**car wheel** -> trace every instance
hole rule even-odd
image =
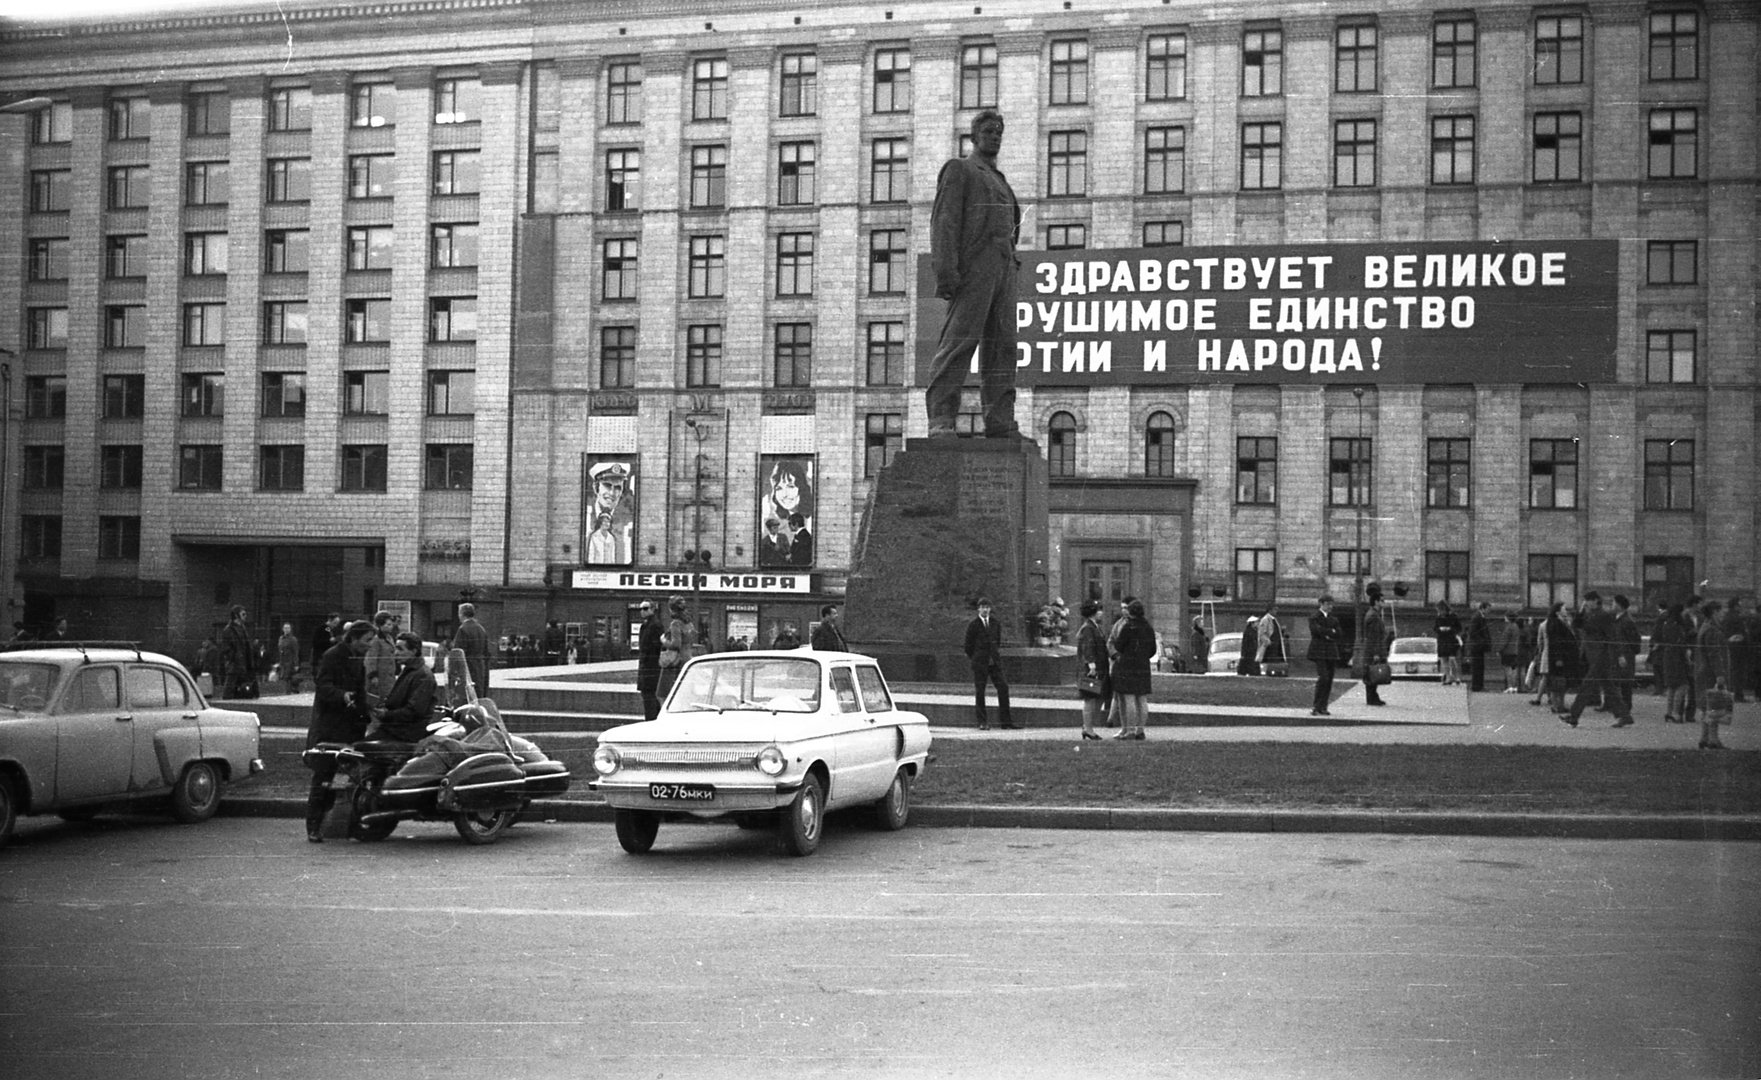
[[[517,813],[514,809],[457,814],[454,819],[455,829],[463,840],[472,845],[485,845],[495,843],[503,832],[512,825]]]
[[[350,810],[348,835],[353,839],[363,842],[377,842],[388,838],[396,828],[397,818],[369,823],[363,823],[362,818],[376,809],[378,804],[377,793],[372,787],[359,786],[354,789]]]
[[[780,845],[785,853],[797,856],[812,855],[819,845],[822,833],[825,801],[824,790],[817,776],[809,773],[794,799],[781,816],[778,824]]]
[[[911,778],[905,769],[901,768],[896,773],[886,794],[874,804],[875,820],[880,829],[887,831],[898,831],[906,826],[910,812]]]
[[[12,779],[0,775],[0,847],[4,847],[10,839],[14,830],[17,813],[16,801]]]
[[[187,766],[172,792],[172,812],[177,821],[186,824],[200,823],[212,818],[218,810],[222,785],[219,773],[213,764],[208,762],[194,762]]]
[[[639,855],[650,852],[658,832],[659,816],[651,812],[618,808],[614,810],[614,826],[619,843],[628,854]]]

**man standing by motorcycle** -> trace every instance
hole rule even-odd
[[[397,634],[393,644],[393,655],[397,674],[379,709],[375,710],[375,719],[369,734],[376,738],[412,743],[418,742],[427,735],[437,692],[436,680],[422,657],[422,639],[412,631]]]
[[[306,750],[322,742],[354,742],[363,736],[367,722],[365,672],[362,658],[374,633],[373,625],[364,619],[348,625],[342,639],[321,657],[317,666],[313,711],[307,734]],[[308,841],[322,843],[322,823],[334,800],[330,785],[337,769],[334,757],[327,757],[314,766],[308,794],[306,821]]]

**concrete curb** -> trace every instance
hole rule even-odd
[[[926,828],[1031,828],[1089,830],[1293,833],[1377,833],[1408,835],[1567,838],[1576,839],[1648,839],[1761,842],[1761,816],[1631,815],[1550,814],[1198,808],[1133,808],[960,806],[919,805],[912,808],[911,825]],[[611,823],[611,809],[601,801],[539,800],[524,814],[525,820],[579,823]],[[290,798],[226,798],[219,813],[232,817],[303,818],[304,800]]]

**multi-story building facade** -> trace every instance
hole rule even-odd
[[[1051,473],[1050,595],[1144,595],[1164,628],[1381,580],[1409,611],[1435,598],[1535,609],[1595,587],[1648,600],[1751,593],[1757,585],[1757,9],[1741,0],[1468,6],[1376,0],[1359,5],[1007,4],[569,4],[537,0],[446,1],[5,27],[0,94],[25,112],[0,118],[8,228],[0,233],[0,333],[20,343],[11,366],[4,522],[15,621],[67,616],[84,636],[131,636],[187,650],[233,601],[307,633],[323,614],[408,599],[417,628],[442,633],[467,596],[505,633],[535,633],[550,619],[622,652],[639,596],[687,589],[703,551],[715,573],[696,579],[711,640],[768,638],[842,593],[872,478],[924,424],[917,344],[937,331],[917,303],[937,175],[980,108],[998,107],[1009,123],[1000,163],[1028,210],[1023,249],[1128,249],[1162,259],[1179,246],[1268,250],[1282,245],[1606,240],[1617,254],[1605,380],[1582,383],[1469,363],[1450,381],[1030,381],[1016,407]]]

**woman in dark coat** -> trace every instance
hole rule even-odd
[[[1447,601],[1439,601],[1436,606],[1437,613],[1433,630],[1437,655],[1443,672],[1442,685],[1460,684],[1460,660],[1462,625],[1459,616],[1455,615]]]
[[[1078,660],[1084,665],[1084,674],[1097,677],[1099,684],[1095,691],[1078,691],[1083,707],[1082,738],[1096,740],[1100,738],[1095,729],[1096,722],[1100,719],[1111,696],[1111,690],[1106,632],[1100,627],[1098,619],[1100,606],[1095,600],[1084,600],[1079,609],[1083,621],[1077,635],[1076,644]]]
[[[1141,601],[1134,600],[1128,605],[1126,622],[1113,637],[1113,658],[1111,674],[1113,692],[1120,705],[1122,721],[1118,740],[1144,740],[1147,717],[1147,701],[1151,688],[1151,660],[1157,655],[1156,632],[1145,616],[1145,610]]]
[[[1243,676],[1258,675],[1260,670],[1257,660],[1258,646],[1257,621],[1250,617],[1245,624],[1241,638],[1236,673]]]
[[[1582,673],[1578,640],[1563,615],[1563,602],[1555,602],[1543,626],[1542,633],[1543,642],[1542,671],[1553,711],[1557,714],[1566,714],[1565,694],[1569,686]]]
[[[1688,630],[1683,618],[1683,604],[1671,604],[1653,627],[1649,660],[1656,684],[1666,695],[1666,723],[1686,723],[1686,711],[1691,675],[1687,652]]]

